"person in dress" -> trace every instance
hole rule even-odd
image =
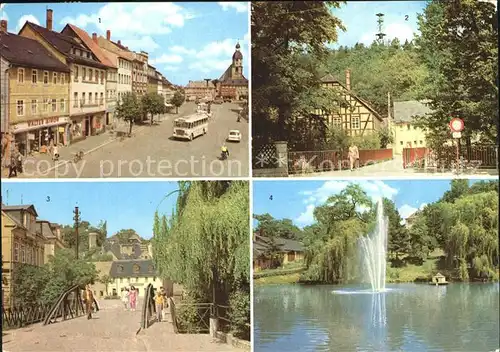
[[[122,288],[121,291],[121,300],[124,306],[124,310],[128,310],[129,295],[129,291],[128,288]]]
[[[137,290],[134,286],[131,286],[129,293],[129,299],[130,309],[131,311],[135,311],[136,310],[137,296],[138,291]]]

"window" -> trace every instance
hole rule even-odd
[[[153,277],[153,281],[156,281],[156,277]]]
[[[60,112],[65,112],[66,108],[65,107],[65,99],[60,99]]]
[[[36,99],[32,99],[31,104],[31,115],[36,115],[38,112],[37,105],[37,101]]]
[[[82,80],[85,81],[86,79],[86,69],[84,66],[82,69]]]
[[[140,266],[136,264],[134,264],[133,268],[133,272],[135,273],[139,273],[140,271]]]
[[[151,273],[155,270],[154,269],[152,265],[149,265],[148,268],[148,272]]]
[[[420,143],[421,146],[423,143],[423,141],[422,140],[419,141]]]
[[[400,145],[403,145],[405,143],[402,141],[400,141]]]
[[[122,265],[119,265],[118,268],[118,272],[121,272],[119,273],[123,272],[124,268]]]
[[[92,102],[92,93],[89,93],[89,104],[93,103]]]
[[[411,129],[411,125],[409,124],[407,124],[407,130],[410,130]]]
[[[95,70],[94,79],[95,82],[97,83],[99,79],[99,74],[98,70]]]
[[[14,245],[14,261],[17,262],[19,261],[19,244],[16,242]]]
[[[103,105],[104,103],[104,96],[102,92],[100,94],[100,105]]]
[[[18,68],[18,83],[24,83],[24,68]]]
[[[77,82],[78,82],[79,71],[79,67],[75,65],[74,70],[74,81]]]
[[[333,120],[333,126],[337,127],[341,127],[342,125],[342,118],[340,117],[334,117]]]
[[[25,246],[23,245],[21,245],[21,262],[24,263],[25,263],[26,260],[25,255]]]
[[[86,54],[87,58],[90,58],[90,52],[87,52]]]
[[[65,79],[66,74],[65,73],[61,73],[60,76],[60,84],[65,84],[66,82],[66,77]]]
[[[56,99],[52,99],[51,101],[52,109],[51,111],[53,112],[57,112],[57,103]]]
[[[78,92],[74,92],[73,103],[73,107],[78,107]]]
[[[134,282],[139,282],[139,277],[136,277],[135,279],[136,281]]]
[[[44,98],[42,106],[42,112],[46,113],[48,111],[49,99],[45,98]]]
[[[91,69],[89,69],[89,79],[87,80],[92,81],[93,77],[93,70]]]
[[[43,83],[46,84],[48,84],[49,80],[49,75],[48,71],[44,71],[43,79]]]
[[[24,100],[17,100],[17,116],[24,116]]]
[[[100,83],[103,84],[104,84],[104,71],[101,71],[101,79]]]
[[[413,141],[413,144],[416,145],[417,145],[417,141]]]
[[[58,74],[55,72],[53,72],[53,84],[57,84],[58,80]]]
[[[86,100],[85,101],[86,95],[85,97],[85,92],[82,93],[81,105],[83,106],[85,104]]]
[[[351,116],[351,129],[360,129],[360,117],[358,116]]]
[[[36,69],[32,69],[32,82],[33,84],[37,84],[37,71]]]

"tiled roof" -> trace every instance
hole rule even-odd
[[[112,62],[115,67],[118,67],[118,61],[119,55],[111,51],[104,48],[100,48],[101,50],[106,56],[110,62]]]
[[[72,37],[67,35],[46,29],[46,28],[27,21],[25,25],[29,26],[40,35],[57,50],[66,56],[68,60],[79,64],[92,66],[102,68],[106,68],[106,66],[98,61],[84,57],[75,55],[71,52],[73,48],[77,48],[83,50],[89,50],[87,47]]]
[[[424,100],[425,101],[412,101],[394,102],[394,110],[393,114],[395,122],[412,122],[416,116],[423,116],[432,113],[432,110],[425,104],[429,102]]]
[[[64,63],[60,61],[56,58],[41,44],[35,40],[14,34],[0,32],[0,55],[10,62],[10,63],[24,67],[31,67],[40,68],[52,71],[65,72],[70,72],[69,67]]]
[[[248,80],[242,74],[242,78],[238,78],[234,79],[231,76],[231,70],[232,66],[231,64],[221,76],[219,80],[221,83],[221,85],[230,85],[243,86],[247,86],[248,84]]]
[[[52,231],[51,227],[50,229],[50,224],[48,221],[42,220],[36,220],[37,224],[40,224],[41,232],[44,237],[48,239],[55,238],[57,238]]]
[[[188,85],[185,87],[190,88],[206,88],[211,89],[209,88],[214,88],[212,83],[209,80],[208,85],[206,81],[189,81]]]
[[[139,243],[136,243],[132,244],[133,249],[133,253],[132,255],[124,254],[121,253],[121,246],[119,243],[115,242],[106,241],[103,246],[104,253],[105,252],[111,252],[118,260],[139,259],[143,253],[141,247]]]
[[[116,65],[112,63],[98,45],[98,44],[93,41],[91,37],[87,33],[87,32],[72,24],[67,24],[68,27],[72,29],[75,33],[85,44],[92,52],[96,56],[100,62],[109,67],[116,68]]]
[[[305,250],[303,244],[298,241],[282,238],[276,238],[275,241],[276,245],[280,247],[281,250],[285,252],[292,251],[301,252]],[[269,244],[270,240],[268,237],[261,236],[256,234],[254,242],[254,249],[256,246],[258,250],[262,251],[262,254],[266,250]]]
[[[114,278],[129,277],[147,277],[158,276],[158,272],[155,268],[152,259],[146,260],[122,260],[114,261],[111,266],[110,273],[110,277]],[[134,270],[136,268],[139,270]]]
[[[328,74],[321,78],[321,82],[325,83],[329,83],[338,82],[340,83],[338,79],[335,78],[332,74],[328,73]]]
[[[112,44],[116,48],[107,51],[110,51],[114,53],[119,57],[129,61],[133,61],[135,57],[133,52],[132,52],[126,48],[112,41],[108,41],[105,37],[101,36],[98,37],[98,42],[107,42]]]
[[[34,205],[26,204],[28,205],[13,205],[11,206],[2,204],[2,210],[5,211],[11,211],[28,210],[32,210],[37,217],[38,215],[38,213],[37,213],[35,208]]]

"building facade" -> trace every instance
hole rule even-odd
[[[142,51],[138,53],[134,53],[134,58],[132,68],[132,92],[136,93],[139,97],[147,93],[148,87],[148,75],[147,77],[148,69],[148,53]]]
[[[133,286],[138,289],[138,297],[144,297],[146,288],[149,284],[153,285],[155,289],[159,289],[164,284],[163,280],[159,277],[152,260],[148,259],[149,260],[120,260],[112,262],[109,276],[111,280],[110,287],[110,295],[119,295],[122,288],[129,288]]]
[[[219,79],[216,84],[216,95],[221,97],[226,100],[236,100],[236,101],[248,99],[248,80],[243,74],[243,56],[240,50],[240,44],[236,43],[235,51],[232,57],[232,63]]]
[[[25,156],[32,152],[42,151],[52,143],[64,145],[68,144],[67,132],[69,128],[69,80],[70,70],[69,66],[58,60],[41,44],[37,41],[26,37],[6,32],[0,32],[0,44],[3,48],[0,52],[1,56],[10,63],[10,69],[3,71],[5,81],[1,83],[8,85],[7,104],[1,104],[8,107],[7,112],[9,119],[8,125],[19,152]]]
[[[22,36],[34,39],[41,43],[51,54],[62,62],[68,64],[71,70],[70,87],[70,102],[69,106],[70,118],[69,140],[74,141],[86,138],[104,131],[105,107],[104,100],[107,66],[101,63],[88,47],[79,39],[70,26],[66,26],[63,33],[59,33],[52,30],[52,10],[47,9],[46,28],[27,21],[18,34]]]
[[[384,119],[364,100],[356,95],[351,91],[350,76],[350,71],[346,69],[346,85],[341,83],[329,73],[320,80],[323,87],[335,90],[339,94],[339,98],[345,102],[345,105],[338,105],[336,111],[328,112],[317,109],[313,113],[322,117],[327,121],[328,126],[335,128],[343,129],[348,136],[366,136],[374,133],[382,128],[385,124]]]
[[[9,80],[7,79],[10,62],[0,55],[0,110],[1,132],[2,137],[10,130],[8,125],[9,121],[8,114],[9,110],[8,107],[9,97],[8,93],[9,89]],[[7,33],[7,20],[0,20],[0,33]]]
[[[185,88],[185,101],[193,101],[197,99],[209,98],[212,99],[215,97],[216,89],[215,85],[210,81],[201,80],[203,81],[189,81],[188,85]]]
[[[394,140],[392,145],[394,154],[401,155],[404,148],[418,148],[427,147],[425,130],[415,125],[415,118],[420,117],[432,112],[432,110],[427,106],[427,102],[411,101],[404,101],[402,102],[394,102],[393,113],[394,119],[391,124],[391,130]]]
[[[3,286],[3,302],[4,306],[9,306],[16,303],[15,300],[16,288],[14,282],[14,276],[17,267],[24,265],[42,266],[44,264],[45,250],[45,244],[46,240],[43,236],[37,223],[37,219],[38,215],[33,205],[7,206],[2,204],[1,212],[2,214],[2,276],[6,282]]]
[[[147,92],[150,93],[158,93],[158,81],[159,83],[158,73],[154,67],[150,65],[148,65],[147,70],[148,68],[147,75],[148,84],[147,87]]]
[[[116,95],[118,103],[121,100],[125,93],[132,92],[132,71],[134,56],[134,54],[121,44],[120,40],[116,43],[111,40],[111,31],[107,29],[106,38],[100,36],[96,39],[98,44],[108,56],[116,57],[117,75],[117,82]]]
[[[37,220],[36,222],[40,232],[45,239],[44,254],[44,263],[48,263],[51,256],[55,256],[56,252],[61,249],[66,248],[63,240],[61,236],[60,226],[57,224],[51,223],[45,220]]]

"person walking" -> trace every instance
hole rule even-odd
[[[85,294],[85,302],[87,317],[87,319],[92,319],[92,314],[94,302],[94,298],[90,284],[89,283],[86,287]]]
[[[8,166],[9,171],[8,178],[15,177],[17,177],[17,171],[18,167],[17,162],[17,158],[15,154],[15,151],[13,151],[10,156],[10,160]]]
[[[130,309],[131,311],[135,311],[136,309],[137,293],[138,293],[135,287],[133,286],[131,286],[129,293],[129,299]]]
[[[124,306],[124,309],[125,311],[128,310],[129,295],[129,291],[128,288],[122,288],[121,291],[121,300]]]
[[[359,168],[359,151],[357,146],[356,146],[353,142],[349,148],[349,150],[348,154],[350,165],[350,171],[353,171],[354,167]]]
[[[161,322],[162,320],[162,316],[164,304],[164,295],[161,290],[158,290],[156,294],[155,300],[156,308],[156,314],[157,322]]]

